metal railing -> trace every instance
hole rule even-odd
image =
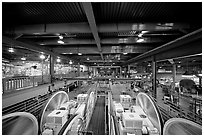
[[[50,80],[51,76],[49,75],[45,75],[41,76],[21,76],[11,77],[3,78],[2,81],[2,90],[3,94],[6,93],[18,90],[34,87],[42,84],[49,83],[50,83]],[[55,74],[54,77],[60,79],[66,77],[76,77],[78,76],[77,73],[72,72],[68,74]],[[81,71],[80,76],[84,76],[88,74],[82,72]]]

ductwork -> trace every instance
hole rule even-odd
[[[88,23],[60,23],[56,24],[46,24],[28,25],[24,25],[16,27],[12,29],[11,28],[7,29],[4,30],[4,33],[9,34],[46,34],[51,33],[49,34],[62,33],[91,33],[91,31]],[[97,25],[98,33],[102,33],[128,31],[143,31],[141,30],[156,31],[175,30],[184,29],[184,30],[189,28],[191,27],[187,24],[181,23],[167,23],[163,24],[159,23],[113,23],[111,24],[99,24]]]

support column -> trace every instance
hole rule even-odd
[[[125,65],[124,72],[124,78],[126,78],[127,74],[127,67]]]
[[[49,59],[50,67],[50,83],[53,83],[54,81],[54,57],[50,55],[50,61]]]
[[[120,65],[120,78],[122,75],[122,67]]]
[[[130,78],[130,65],[128,65],[128,78]]]
[[[173,79],[173,83],[172,88],[174,92],[175,90],[175,85],[176,73],[176,64],[174,62],[173,67],[173,72],[172,70]]]
[[[171,93],[172,91],[174,95],[175,91],[175,86],[176,72],[176,65],[177,64],[173,63],[173,72],[172,70],[173,78],[173,83]],[[179,97],[180,99],[179,93],[179,91],[177,95],[178,95],[177,98],[178,96],[177,104],[175,105],[179,106],[179,101],[180,101]],[[172,96],[172,93],[171,94]],[[172,101],[173,101],[173,100],[172,99]]]
[[[118,75],[118,68],[116,68],[116,73],[114,74]]]
[[[79,78],[80,74],[80,64],[78,62],[77,69],[77,75]]]
[[[42,84],[44,84],[44,80],[43,79],[44,79],[43,74],[44,76],[43,71],[44,67],[44,63],[43,58],[41,63],[42,67],[42,75],[41,73],[42,76]]]
[[[88,72],[88,78],[90,75],[90,71],[89,66],[87,66]]]
[[[157,96],[157,91],[156,78],[156,70],[157,72],[156,66],[156,62],[154,57],[153,56],[152,65],[152,74],[153,80],[152,81],[153,83],[152,84],[153,96],[156,100]]]

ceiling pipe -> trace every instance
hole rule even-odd
[[[92,33],[91,29],[89,28],[89,24],[87,23],[59,23],[55,24],[45,24],[27,25],[23,25],[13,28],[8,28],[4,30],[3,30],[5,34],[46,34],[67,33]],[[153,31],[158,31],[177,30],[183,30],[191,28],[189,24],[181,23],[174,23],[170,26],[167,24],[155,23],[110,23],[108,24],[97,24],[97,27],[98,33],[102,33],[128,31],[140,31],[144,30]]]

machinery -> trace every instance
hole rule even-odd
[[[82,119],[82,115],[84,114],[85,108],[85,100],[84,103],[83,102],[77,103],[75,101],[71,100],[69,102],[69,98],[67,93],[63,91],[59,91],[52,95],[45,104],[40,115],[41,117],[38,122],[36,117],[33,115],[29,113],[25,112],[19,112],[13,113],[3,116],[3,135],[19,135],[23,134],[27,135],[31,134],[32,135],[36,135],[40,134],[45,135],[51,135],[66,134],[65,131],[67,131],[66,128],[71,128],[67,125],[75,123],[76,124],[77,123],[72,120],[78,121],[78,119]],[[73,107],[76,108],[72,115],[71,113],[70,115],[70,111]],[[82,125],[82,122],[79,124]]]
[[[38,120],[34,115],[26,112],[17,112],[5,115],[2,118],[2,134],[5,135],[77,135],[81,134],[86,131],[93,112],[94,107],[97,96],[96,92],[93,91],[88,94],[79,95],[78,102],[69,99],[68,94],[63,91],[59,91],[55,93],[48,99],[43,108],[40,115],[41,116]],[[108,120],[109,135],[127,135],[129,134],[140,135],[190,135],[188,134],[201,135],[202,133],[202,126],[195,123],[186,119],[180,118],[173,118],[164,123],[159,109],[153,99],[145,93],[141,92],[136,96],[136,104],[132,104],[130,96],[124,95],[120,96],[120,103],[117,103],[112,100],[112,96],[108,97],[108,111],[105,112],[108,113]],[[107,95],[111,95],[110,91]]]
[[[201,135],[202,133],[202,126],[191,121],[186,119],[180,118],[173,118],[164,123],[159,109],[158,108],[156,104],[150,96],[145,93],[141,92],[137,95],[136,100],[136,104],[131,104],[129,108],[129,110],[127,110],[126,106],[123,105],[124,101],[123,96],[121,98],[120,103],[115,103],[117,102],[113,101],[113,105],[116,116],[112,115],[113,117],[117,117],[112,119],[112,121],[116,120],[118,124],[116,127],[113,123],[111,128],[115,128],[114,132],[117,131],[118,130],[120,135],[126,135],[130,134],[139,135],[191,135],[189,134],[197,135]],[[117,133],[110,133],[114,135]],[[116,130],[117,126],[118,128],[117,130]]]

